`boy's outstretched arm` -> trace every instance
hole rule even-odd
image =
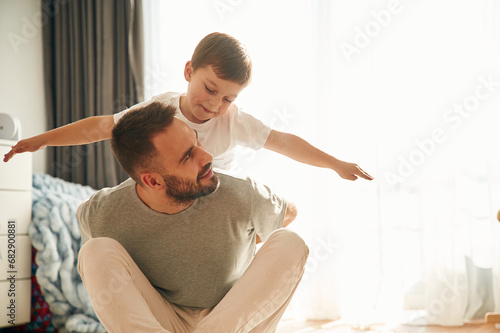
[[[303,139],[295,135],[274,130],[272,130],[264,146],[264,148],[271,150],[303,163],[318,167],[334,169],[341,177],[348,180],[355,180],[359,177],[369,180],[374,178],[364,171],[357,164],[341,161],[313,146]]]
[[[8,153],[4,155],[4,162],[8,161],[16,154],[26,152],[34,152],[49,146],[66,146],[86,144],[111,138],[111,133],[114,126],[114,119],[111,114],[110,116],[96,116],[83,119],[75,122],[29,138],[21,140],[15,144]]]

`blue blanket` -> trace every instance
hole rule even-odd
[[[42,173],[33,174],[32,219],[29,229],[29,233],[33,246],[37,249],[36,262],[38,266],[36,277],[45,298],[53,315],[52,321],[54,326],[58,328],[60,333],[83,332],[107,332],[98,320],[91,305],[90,300],[77,269],[77,258],[81,243],[80,231],[76,215],[76,211],[80,203],[96,191],[88,186],[83,186],[58,179]]]

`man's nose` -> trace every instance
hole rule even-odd
[[[208,163],[213,161],[213,155],[211,154],[207,151],[205,149],[200,143],[200,165],[204,166]]]

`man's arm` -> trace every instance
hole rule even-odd
[[[87,204],[89,203],[89,199],[87,199],[81,203],[78,208],[76,213],[78,222],[79,224],[82,241],[82,244],[91,238],[92,238],[90,231],[89,226],[84,220],[82,215],[83,209],[85,209]]]
[[[274,151],[297,161],[303,163],[318,167],[329,168],[337,172],[340,177],[349,180],[355,180],[359,177],[369,180],[374,178],[364,171],[357,164],[342,161],[320,150],[301,138],[295,135],[274,130],[272,130],[264,146],[264,148]]]
[[[80,204],[77,210],[77,213],[76,213],[78,221],[80,222],[80,216],[82,208],[82,207],[87,200],[86,200]]]
[[[96,116],[83,119],[75,122],[29,138],[21,140],[4,156],[4,162],[8,162],[15,154],[26,152],[34,152],[49,146],[66,146],[88,144],[94,142],[105,140],[111,138],[112,130],[114,126],[114,119],[111,114],[110,116]]]
[[[288,202],[287,203],[287,207],[283,221],[283,223],[282,228],[283,228],[287,227],[290,223],[294,221],[297,215],[297,207],[294,203]],[[262,241],[259,236],[260,235],[256,235],[256,244],[258,244],[262,242]]]

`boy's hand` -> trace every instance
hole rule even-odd
[[[36,139],[36,137],[31,137],[33,138],[24,139],[19,141],[16,145],[12,146],[12,148],[8,153],[4,155],[4,159],[3,160],[4,162],[8,162],[15,154],[26,152],[33,152],[37,151],[46,147],[47,146],[43,144]]]
[[[338,173],[341,178],[354,181],[358,178],[358,176],[367,180],[373,180],[374,178],[370,175],[364,171],[356,164],[342,161],[337,161],[339,162],[339,164],[334,170]]]

